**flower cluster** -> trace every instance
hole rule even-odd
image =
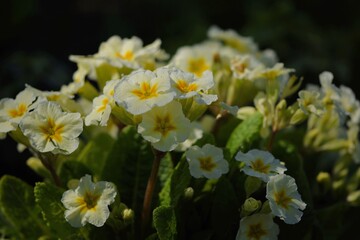
[[[7,234],[15,239],[59,238],[95,239],[101,237],[132,239],[158,238],[165,239],[275,239],[289,235],[289,223],[303,237],[311,238],[314,232],[311,226],[318,226],[325,236],[329,223],[323,220],[329,212],[349,216],[348,208],[360,205],[360,172],[357,165],[360,161],[359,129],[360,117],[360,103],[350,88],[334,86],[332,72],[320,73],[320,87],[311,85],[300,91],[302,80],[296,77],[293,70],[278,61],[274,50],[261,50],[251,38],[242,36],[234,31],[211,27],[206,41],[190,46],[181,46],[171,58],[160,46],[160,39],[146,46],[138,37],[124,38],[115,35],[101,44],[97,53],[85,56],[72,55],[69,59],[78,65],[72,82],[61,87],[59,91],[42,91],[28,85],[14,99],[6,98],[0,100],[0,138],[10,137],[33,155],[26,163],[45,180],[35,185],[33,197],[31,188],[20,180],[5,176],[0,179],[0,223],[17,226],[14,230],[4,227]],[[24,223],[19,222],[20,214],[12,204],[19,202],[30,205],[23,211]],[[9,188],[25,195],[5,195]],[[331,206],[316,211],[318,206],[325,202]],[[37,224],[32,231],[28,224],[35,219]],[[306,222],[301,226],[296,225],[306,217]]]

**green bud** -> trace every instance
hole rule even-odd
[[[84,98],[90,100],[88,101],[92,101],[95,97],[97,97],[99,94],[96,88],[88,82],[86,81],[83,87],[81,87],[78,91],[79,95]]]
[[[189,199],[189,200],[193,198],[194,193],[194,189],[191,187],[189,187],[185,189],[184,192],[184,197],[185,199]]]
[[[325,172],[319,172],[319,173],[316,178],[317,181],[321,187],[324,191],[325,192],[327,192],[331,187],[331,178],[329,173]]]
[[[67,186],[68,188],[73,190],[77,188],[79,185],[79,179],[72,179],[67,182]]]
[[[123,220],[128,223],[133,222],[134,218],[135,215],[133,210],[131,209],[124,209],[122,213]]]
[[[30,168],[39,175],[45,178],[51,178],[51,176],[49,172],[42,163],[40,159],[34,157],[30,157],[26,162],[27,166]]]
[[[352,192],[348,195],[346,201],[347,199],[347,202],[354,206],[360,206],[360,190],[358,190],[353,192]]]
[[[140,123],[142,118],[141,117],[140,115],[134,115],[128,112],[121,106],[116,105],[112,107],[112,114],[115,118],[121,122],[126,125],[136,125]]]
[[[293,115],[290,120],[290,124],[295,125],[300,123],[304,121],[308,116],[300,109],[298,109]]]
[[[255,199],[251,197],[247,199],[246,199],[242,207],[244,211],[251,213],[257,210],[261,207],[262,204],[261,201]]]
[[[262,204],[261,210],[258,212],[264,214],[268,214],[272,212],[269,204],[269,201],[268,200],[266,201]]]

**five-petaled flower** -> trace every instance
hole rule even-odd
[[[66,209],[64,214],[66,221],[68,221],[71,226],[76,227],[82,227],[88,222],[93,225],[100,227],[104,225],[110,214],[108,206],[114,202],[117,193],[115,185],[112,183],[104,181],[93,183],[90,175],[86,175],[81,178],[79,184],[77,188],[68,190],[64,192],[61,201]]]
[[[246,175],[257,177],[261,179],[265,182],[268,182],[270,177],[279,174],[283,174],[287,169],[283,166],[279,160],[274,158],[272,154],[268,152],[256,149],[254,149],[249,151],[245,154],[239,151],[235,157],[236,160],[240,161],[245,163],[245,166],[241,169]]]
[[[143,138],[151,143],[155,149],[165,152],[166,151],[171,151],[175,149],[179,143],[184,142],[188,138],[191,127],[190,121],[183,115],[181,104],[178,102],[174,101],[162,107],[155,107],[150,111],[142,115],[142,121],[138,127],[138,131],[143,137]]]
[[[242,218],[240,222],[240,226],[235,240],[276,240],[279,233],[279,228],[277,224],[273,222],[273,216],[270,214],[256,214]]]
[[[37,97],[31,90],[25,89],[18,94],[15,99],[5,98],[0,100],[0,133],[4,134],[17,129],[18,125],[25,115],[36,106],[35,101],[36,103]]]
[[[295,179],[290,176],[283,174],[271,177],[267,185],[266,190],[267,192],[266,197],[269,201],[269,203],[272,213],[276,216],[280,217],[285,223],[290,224],[294,224],[299,222],[303,214],[300,210],[305,210],[306,204],[302,200],[300,195],[297,190],[297,186],[295,182]]]
[[[43,101],[34,110],[26,115],[22,120],[19,125],[24,135],[28,137],[30,143],[34,149],[40,152],[51,152],[54,154],[69,154],[76,150],[79,144],[79,140],[78,137],[83,130],[83,122],[80,113],[71,113],[63,112],[60,106],[53,102]]]
[[[115,101],[120,105],[124,106],[127,111],[135,115],[142,114],[150,110],[155,106],[163,106],[172,101],[176,93],[171,90],[170,79],[167,68],[160,68],[153,72],[146,70],[138,70],[123,78],[115,88],[115,92],[114,97]]]
[[[227,173],[229,170],[229,164],[224,158],[222,149],[209,144],[206,144],[201,148],[197,146],[193,146],[188,149],[185,154],[189,165],[190,174],[196,178],[205,177],[209,179],[217,179],[223,174]]]

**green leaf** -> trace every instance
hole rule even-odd
[[[259,132],[261,128],[262,124],[262,115],[258,113],[255,114],[246,119],[237,126],[231,134],[229,140],[227,141],[226,148],[229,149],[231,158],[235,155],[238,150],[244,151],[248,150],[248,149],[253,142],[259,138]]]
[[[95,177],[100,178],[103,174],[105,164],[109,154],[112,150],[115,140],[107,134],[103,133],[98,135],[86,145],[79,155],[78,160],[91,170]]]
[[[57,187],[48,183],[40,182],[42,183],[36,183],[34,190],[34,193],[36,202],[41,208],[44,220],[46,221],[53,234],[51,235],[54,237],[64,239],[74,239],[79,238],[79,233],[78,229],[74,228],[65,220],[64,213],[65,209],[61,201],[62,195],[64,190]]]
[[[71,160],[67,160],[69,161],[66,161],[61,165],[60,174],[59,173],[60,178],[63,182],[63,183],[66,187],[67,182],[72,179],[79,179],[87,174],[93,175],[91,170],[84,164],[82,162]]]
[[[176,239],[177,233],[176,221],[175,212],[173,208],[172,207],[160,206],[153,211],[153,221],[160,240],[167,240]]]
[[[344,202],[340,202],[333,205],[316,211],[316,217],[319,223],[321,231],[323,235],[323,239],[333,240],[340,239],[339,236],[342,232],[344,225],[344,215],[348,207]]]
[[[211,224],[214,230],[215,235],[215,239],[235,239],[235,235],[234,237],[231,233],[235,233],[239,223],[240,219],[238,201],[233,187],[227,178],[223,177],[219,179],[219,180],[214,191],[214,197],[211,210]]]
[[[189,171],[189,167],[185,157],[183,157],[176,168],[171,178],[170,199],[171,197],[171,206],[176,206],[179,200],[184,194],[185,189],[189,186],[191,180],[191,176]]]
[[[185,188],[186,189],[189,185],[191,180],[191,176],[189,170],[188,164],[185,158],[186,157],[183,157],[178,164],[176,168],[175,168],[171,177],[167,179],[164,186],[159,194],[160,201],[160,205],[168,206],[172,206],[176,207],[180,198],[184,195]]]
[[[41,216],[39,207],[35,203],[33,192],[33,188],[21,180],[15,177],[6,175],[1,178],[0,183],[0,210],[1,214],[5,219],[8,224],[16,231],[13,232],[17,235],[17,239],[36,239],[41,236],[46,234],[48,230]]]

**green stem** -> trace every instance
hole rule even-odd
[[[273,146],[274,140],[275,142],[275,137],[277,133],[277,130],[272,130],[269,141],[267,147],[267,151],[271,152]]]
[[[48,159],[47,156],[40,154],[39,157],[43,165],[47,168],[51,175],[53,179],[56,186],[61,187],[62,187],[62,184],[60,179],[58,175],[55,170],[53,162],[56,161],[57,157],[57,156],[53,159]]]
[[[143,205],[142,216],[142,227],[141,232],[142,238],[143,240],[149,223],[151,212],[151,207],[152,199],[155,187],[161,159],[163,158],[166,153],[165,152],[161,152],[155,149],[153,149],[154,157],[154,161],[152,167],[151,173],[147,183]]]

